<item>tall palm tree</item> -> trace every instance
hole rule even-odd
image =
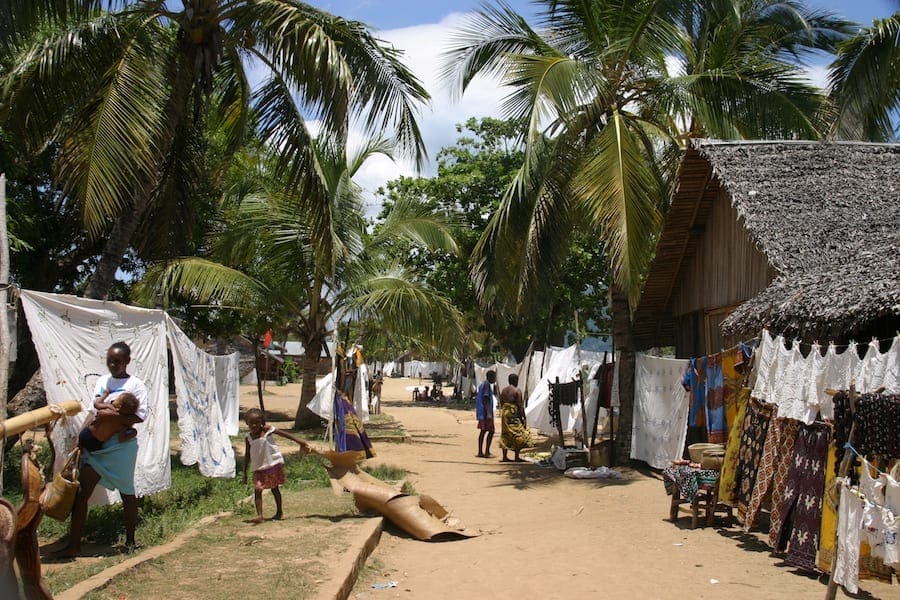
[[[318,424],[318,418],[305,407],[315,394],[316,373],[320,352],[339,321],[351,317],[379,324],[377,328],[420,341],[446,353],[461,336],[459,313],[450,303],[420,281],[382,250],[401,237],[430,248],[455,251],[456,245],[445,222],[413,202],[399,203],[390,213],[380,235],[367,234],[361,190],[351,179],[367,158],[377,153],[388,154],[391,146],[382,141],[372,141],[350,158],[341,146],[314,144],[314,172],[324,196],[315,200],[315,205],[327,207],[330,226],[327,243],[311,228],[307,200],[299,197],[288,181],[266,166],[255,171],[256,187],[242,189],[238,197],[230,199],[219,231],[211,238],[208,256],[181,259],[151,270],[144,279],[140,293],[146,302],[160,294],[167,302],[173,291],[199,302],[242,308],[250,315],[267,315],[274,330],[300,338],[305,347],[300,403],[295,421],[297,428]]]
[[[829,73],[830,95],[837,110],[832,136],[838,139],[885,141],[896,140],[900,132],[892,121],[892,115],[896,118],[900,110],[900,13],[896,13],[890,17],[875,21],[872,26],[861,30],[858,34],[839,46],[837,59],[831,64]]]
[[[104,297],[140,222],[154,204],[172,200],[173,193],[193,187],[179,182],[192,174],[184,155],[197,151],[195,132],[203,120],[215,121],[232,152],[240,146],[252,113],[258,115],[254,133],[277,151],[277,166],[287,181],[311,202],[324,196],[315,189],[321,182],[311,175],[315,161],[306,118],[318,119],[326,137],[344,138],[352,121],[378,136],[393,131],[399,150],[421,162],[425,153],[416,120],[416,107],[429,96],[400,60],[400,52],[376,39],[363,24],[342,19],[297,0],[8,0],[0,11],[0,121],[18,130],[36,149],[53,139],[63,142],[57,169],[57,181],[81,201],[86,226],[93,236],[107,235],[106,247],[85,295]],[[307,213],[327,258],[331,260],[329,212],[322,206],[309,206]],[[254,71],[262,74],[262,84],[252,87]]]
[[[630,312],[639,296],[642,279],[650,262],[683,139],[691,134],[724,137],[819,137],[825,98],[803,80],[795,61],[807,49],[832,47],[849,25],[844,21],[806,9],[801,2],[766,0],[712,0],[701,3],[684,0],[542,0],[537,29],[504,4],[484,8],[470,17],[456,34],[446,58],[445,77],[461,94],[477,75],[499,76],[510,91],[504,102],[505,115],[528,124],[524,131],[525,161],[478,245],[473,270],[481,298],[518,306],[562,260],[567,244],[560,242],[576,226],[593,233],[606,247],[611,262],[613,326],[617,348],[623,352],[620,385],[623,398],[620,441],[626,449],[630,445],[632,370]]]

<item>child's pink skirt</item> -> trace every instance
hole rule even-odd
[[[271,489],[276,487],[285,483],[286,479],[284,473],[283,464],[279,463],[271,467],[254,471],[253,478],[255,489],[260,490]]]

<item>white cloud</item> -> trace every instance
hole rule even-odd
[[[501,101],[505,93],[497,82],[479,78],[474,81],[460,100],[454,100],[445,83],[439,79],[442,62],[441,54],[446,50],[451,32],[460,26],[463,15],[455,13],[444,18],[441,22],[378,32],[378,37],[404,51],[402,60],[419,79],[432,98],[430,104],[422,109],[419,121],[422,134],[429,156],[429,162],[425,169],[425,175],[433,174],[436,169],[435,156],[442,147],[452,145],[458,136],[455,126],[471,117],[480,117],[499,114]],[[411,175],[414,171],[411,165],[402,163],[392,164],[385,159],[366,163],[355,180],[370,192],[399,175]]]

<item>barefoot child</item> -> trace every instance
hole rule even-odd
[[[137,435],[136,430],[129,425],[123,423],[115,417],[135,415],[140,403],[136,396],[129,392],[121,392],[110,401],[106,401],[111,393],[107,390],[104,394],[98,396],[94,403],[96,414],[79,434],[78,445],[81,449],[91,452],[96,452],[100,450],[103,444],[117,434],[119,442],[125,442]]]
[[[278,486],[286,481],[283,468],[284,460],[272,436],[279,435],[298,443],[304,452],[309,452],[309,447],[306,442],[282,430],[272,427],[267,427],[263,411],[254,408],[247,411],[245,421],[249,428],[245,448],[243,482],[247,483],[248,468],[252,469],[253,473],[255,508],[258,516],[250,521],[255,524],[263,522],[262,491],[271,488],[276,505],[276,512],[273,519],[281,519],[283,515],[282,504],[282,496]]]

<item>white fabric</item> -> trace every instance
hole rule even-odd
[[[105,364],[106,349],[114,342],[125,341],[133,351],[127,372],[143,381],[147,389],[147,417],[144,422],[134,425],[138,432],[138,451],[135,469],[135,491],[137,496],[146,496],[167,488],[170,484],[168,388],[165,324],[164,312],[127,306],[117,302],[84,299],[71,296],[22,290],[20,296],[38,355],[48,403],[54,404],[73,399],[79,399],[86,410],[65,420],[55,428],[53,438],[59,463],[75,445],[76,438],[84,424],[97,380],[108,370]],[[91,502],[111,502],[118,499],[118,492],[107,492],[99,486]]]
[[[334,391],[334,374],[333,372],[317,380],[316,385],[316,394],[307,406],[311,411],[326,420],[331,421],[333,417]]]
[[[580,373],[576,353],[576,345],[565,349],[551,352],[549,361],[540,380],[528,400],[525,411],[527,425],[535,428],[544,434],[551,434],[557,431],[552,424],[549,413],[550,389],[549,382],[555,382],[558,377],[560,383],[572,382]],[[570,430],[574,424],[577,416],[581,409],[580,404],[569,406],[560,406],[560,418],[563,431]]]
[[[406,363],[406,374],[410,377],[418,377],[424,379],[431,379],[432,373],[436,373],[442,377],[447,375],[450,371],[448,363],[444,362],[433,362],[417,360],[411,360]]]
[[[364,423],[369,421],[369,401],[368,378],[368,366],[364,363],[357,367],[357,374],[354,393],[354,407],[359,417]]]
[[[835,582],[845,587],[849,593],[858,593],[859,554],[863,512],[863,504],[859,496],[844,483],[841,488],[838,512],[837,527],[837,546],[836,550],[837,558],[833,577]]]
[[[624,479],[624,475],[620,472],[614,469],[609,468],[605,466],[601,466],[595,469],[584,467],[573,467],[565,470],[564,475],[567,477],[577,479],[615,479],[620,480]]]
[[[235,457],[222,414],[217,390],[215,357],[197,347],[167,314],[166,317],[167,332],[173,361],[176,389],[176,402],[181,444],[180,461],[185,465],[197,464],[201,474],[211,477],[232,478],[235,474]]]
[[[689,397],[681,385],[682,377],[688,361],[681,359],[661,358],[638,353],[636,357],[635,376],[635,394],[631,458],[644,461],[652,467],[660,469],[671,466],[672,461],[680,457],[684,447],[688,421]]]
[[[249,434],[246,438],[249,443],[250,448],[249,457],[249,471],[254,472],[262,469],[266,469],[284,463],[283,456],[274,440],[275,427],[269,426],[259,438],[253,439]]]
[[[128,392],[135,396],[138,402],[138,406],[134,413],[135,416],[142,420],[146,420],[148,412],[148,393],[144,384],[137,377],[120,378],[112,377],[109,373],[98,379],[92,396],[96,399],[109,392],[104,401],[104,404],[110,404],[118,396],[123,393]],[[92,401],[88,411],[96,415],[97,411]]]
[[[240,352],[236,352],[229,355],[215,356],[215,371],[216,391],[220,409],[224,423],[226,435],[235,436],[239,434],[240,406],[240,380],[239,376]]]
[[[385,364],[382,369],[382,373],[384,377],[392,377],[397,369],[397,364],[393,361],[392,361]]]
[[[854,343],[838,354],[837,347],[831,344],[823,356],[819,346],[815,345],[805,358],[801,353],[798,344],[794,343],[790,349],[785,348],[784,339],[781,335],[774,338],[764,329],[757,355],[757,364],[754,374],[753,397],[778,405],[779,416],[797,419],[807,424],[812,423],[818,411],[824,418],[833,419],[833,403],[831,397],[826,393],[827,389],[848,389],[851,383],[855,383],[857,390],[863,393],[870,392],[883,386],[888,393],[900,393],[900,335],[894,338],[888,352],[880,353],[877,342],[869,343],[861,359]]]

